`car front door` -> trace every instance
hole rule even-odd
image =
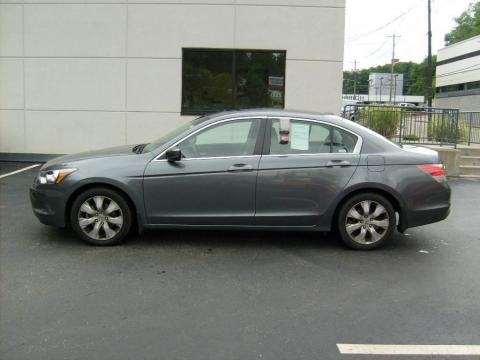
[[[307,226],[322,225],[323,216],[332,202],[350,180],[359,162],[359,153],[361,145],[361,138],[347,130],[322,122],[304,119],[269,119],[267,124],[264,154],[260,162],[256,194],[256,214],[255,221],[256,225],[281,226]]]
[[[254,223],[255,203],[255,189],[266,119],[229,119],[210,124],[188,136],[176,145],[182,151],[182,159],[174,162],[168,162],[162,154],[147,166],[144,176],[144,194],[147,217],[150,224],[222,225],[250,225]]]

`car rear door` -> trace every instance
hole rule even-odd
[[[268,120],[265,137],[264,152],[259,165],[256,194],[256,210],[255,223],[259,225],[280,226],[307,226],[320,225],[327,220],[322,217],[332,202],[347,184],[355,171],[360,158],[361,138],[349,131],[320,121],[305,119],[284,119],[277,118]]]
[[[255,186],[265,128],[264,119],[230,119],[209,125],[179,142],[176,146],[182,151],[183,157],[179,162],[169,162],[162,155],[147,166],[144,176],[144,188],[145,206],[149,224],[223,225],[250,225],[254,224],[255,202]]]

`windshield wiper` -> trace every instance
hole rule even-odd
[[[144,143],[146,144],[140,144],[136,145],[132,148],[132,152],[137,153],[135,154],[140,154],[143,150],[148,144],[149,143]]]

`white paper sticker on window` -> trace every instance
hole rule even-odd
[[[310,125],[306,124],[292,123],[290,131],[290,140],[292,149],[301,150],[309,150],[309,131]]]

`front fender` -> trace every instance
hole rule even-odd
[[[116,190],[126,195],[133,205],[136,214],[138,227],[140,234],[143,230],[146,219],[143,201],[143,177],[129,177],[122,179],[123,182],[111,178],[103,177],[92,177],[90,178],[86,178],[76,182],[70,189],[66,197],[68,199],[65,205],[65,216],[67,221],[69,215],[67,213],[76,196],[86,189],[95,186],[105,186]]]

